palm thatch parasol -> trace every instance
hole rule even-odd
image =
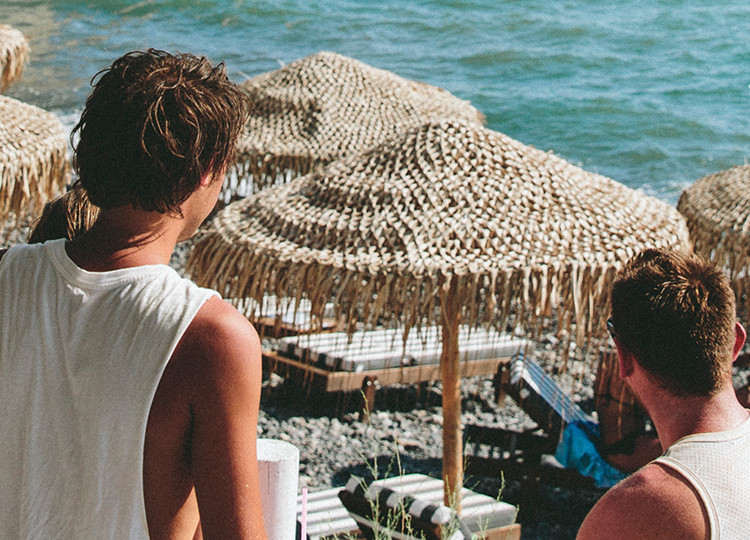
[[[16,216],[39,211],[46,200],[58,194],[66,184],[69,175],[68,146],[68,139],[62,124],[55,115],[36,107],[5,96],[0,96],[0,220],[6,220],[12,212]]]
[[[681,194],[676,208],[685,216],[696,253],[715,262],[727,271],[736,294],[740,310],[746,317],[750,312],[750,252],[750,165],[738,166],[706,176],[698,180]]]
[[[28,60],[29,50],[29,45],[22,32],[8,25],[0,25],[0,92],[2,92],[14,81],[20,76],[25,62]]]
[[[188,262],[188,272],[202,285],[214,287],[229,297],[261,299],[264,294],[309,296],[314,314],[319,314],[324,302],[333,300],[348,321],[389,318],[408,328],[437,323],[442,326],[441,374],[443,385],[444,444],[443,456],[447,503],[463,479],[460,416],[458,322],[484,322],[505,330],[508,321],[530,327],[537,319],[558,310],[563,328],[575,323],[578,338],[602,330],[607,317],[610,285],[620,264],[646,246],[687,246],[687,228],[674,208],[602,176],[582,170],[557,157],[474,124],[448,120],[426,124],[362,154],[330,164],[327,168],[229,205],[218,214],[211,233],[198,242]]]
[[[320,52],[291,63],[280,69],[254,77],[241,85],[251,98],[253,109],[247,125],[246,133],[238,145],[237,158],[239,179],[251,175],[254,189],[261,189],[276,182],[289,172],[295,176],[309,172],[316,167],[348,155],[359,153],[406,129],[437,119],[457,118],[479,123],[484,121],[483,115],[469,103],[440,88],[400,77],[388,71],[374,68],[357,60],[331,52]],[[231,190],[239,190],[238,186],[230,185]]]

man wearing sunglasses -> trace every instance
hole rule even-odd
[[[748,533],[747,510],[750,499],[747,488],[750,483],[750,412],[738,402],[732,384],[732,365],[745,341],[745,330],[735,319],[735,300],[727,279],[721,272],[695,255],[648,249],[630,261],[616,278],[612,293],[612,315],[608,327],[617,349],[620,374],[649,413],[656,429],[664,454],[615,486],[594,506],[581,527],[578,538],[638,539],[657,538],[746,538]]]

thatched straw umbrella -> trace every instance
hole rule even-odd
[[[11,212],[18,217],[33,212],[38,212],[46,201],[59,193],[65,185],[69,176],[68,139],[62,124],[55,115],[36,107],[5,96],[0,96],[0,220],[7,220]]]
[[[698,180],[681,194],[677,207],[680,212],[685,216],[696,253],[714,261],[727,271],[737,296],[738,306],[745,317],[750,313],[750,251],[750,165],[743,165],[709,175]]]
[[[446,502],[451,502],[463,482],[458,338],[458,324],[486,322],[504,330],[509,321],[532,328],[536,320],[558,309],[563,327],[575,323],[578,336],[605,329],[610,285],[620,264],[646,246],[686,246],[688,229],[674,208],[602,176],[586,172],[557,157],[481,127],[459,122],[428,123],[361,155],[333,163],[322,170],[227,206],[215,219],[212,231],[197,244],[188,262],[188,270],[199,283],[216,288],[229,297],[262,299],[264,294],[309,296],[314,313],[320,314],[324,302],[333,300],[349,321],[390,318],[408,328],[436,323],[442,326],[441,370],[444,420],[443,475],[446,482]]]
[[[240,142],[237,154],[238,175],[240,179],[251,176],[254,190],[283,181],[285,175],[295,176],[308,173],[316,167],[346,156],[359,153],[407,129],[435,119],[456,118],[483,124],[484,116],[469,103],[440,88],[400,77],[388,71],[374,68],[357,60],[331,52],[321,52],[293,62],[280,69],[254,77],[241,85],[250,96],[253,106],[245,135]],[[238,185],[228,185],[229,190],[238,191]]]
[[[22,32],[8,25],[0,25],[0,92],[2,92],[15,80],[20,77],[24,64],[28,60],[29,50],[29,45]]]

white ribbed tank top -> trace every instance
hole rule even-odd
[[[180,337],[204,302],[216,293],[196,286],[165,265],[154,265],[97,273],[81,270],[66,255],[63,240],[12,247],[0,261],[0,519],[0,539],[147,539],[142,477],[145,430],[152,399],[162,373]]]
[[[729,540],[750,538],[750,418],[738,427],[725,432],[696,434],[685,437],[676,442],[659,458],[654,461],[671,468],[681,474],[697,491],[708,513],[712,540],[722,539]]]

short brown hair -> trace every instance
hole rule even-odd
[[[701,396],[712,395],[731,379],[732,355],[734,341],[735,301],[733,292],[725,275],[712,264],[693,254],[650,249],[632,258],[619,273],[612,290],[612,323],[618,339],[625,348],[633,354],[640,365],[672,393],[681,396]]]
[[[173,54],[153,49],[143,52],[136,51],[124,55],[92,79],[94,88],[87,101],[80,120],[72,132],[80,136],[75,148],[74,167],[93,204],[102,208],[112,208],[128,204],[147,211],[179,213],[179,206],[197,187],[206,173],[221,173],[232,159],[237,139],[246,121],[249,108],[246,94],[227,78],[223,63],[213,67],[206,58],[187,54]]]

